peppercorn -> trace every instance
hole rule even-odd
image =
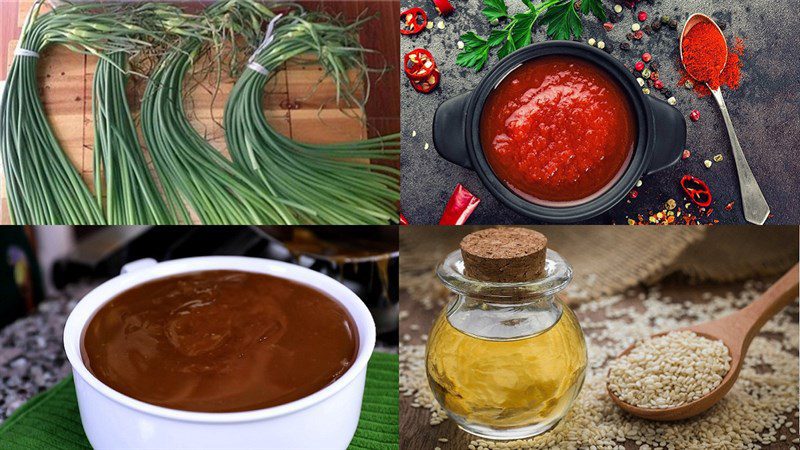
[[[649,95],[651,92],[652,91],[648,88],[643,88],[642,90],[645,95]]]
[[[639,40],[643,37],[643,31],[641,30],[637,30],[633,35],[634,39]]]
[[[605,52],[611,54],[612,52],[613,47],[610,45],[606,45],[603,49]]]
[[[721,31],[725,31],[725,30],[727,26],[724,22],[722,23],[718,23],[718,27],[719,27]]]
[[[699,110],[695,109],[696,110],[692,110],[690,114],[690,119],[695,122],[697,122],[700,118],[700,114]]]
[[[645,66],[644,62],[640,61],[637,61],[635,64],[635,70],[639,72],[641,72],[644,70]]]
[[[659,80],[659,76],[658,72],[654,71],[651,68],[651,71],[650,80],[654,81],[658,81]]]
[[[672,18],[669,22],[669,27],[674,30],[676,30],[678,26],[678,24],[677,20],[673,19]]]
[[[652,56],[650,53],[646,52],[644,53],[643,53],[641,58],[643,62],[645,62],[646,63],[651,61],[652,60]]]
[[[656,61],[652,61],[650,64],[650,66],[651,70],[656,71],[660,68],[659,63]]]
[[[658,19],[654,19],[651,24],[651,28],[655,31],[659,31],[662,25],[661,23]]]
[[[654,82],[654,86],[655,88],[660,90],[663,89],[664,85],[662,81],[661,80],[657,80]]]
[[[644,11],[640,11],[637,16],[637,18],[640,22],[644,22],[646,21],[648,16],[646,12]]]
[[[691,152],[687,149],[686,148],[683,152],[682,157],[684,160],[689,158],[691,154]]]
[[[670,90],[666,88],[662,90],[662,94],[667,98],[669,98],[673,96],[673,92]]]
[[[638,191],[634,189],[630,191],[630,198],[635,199],[638,197]]]
[[[662,15],[661,18],[662,25],[663,24],[667,25],[670,21],[670,17],[666,15]]]
[[[651,29],[650,25],[646,25],[642,28],[642,32],[643,30],[645,34],[650,35],[652,34],[652,27]]]
[[[621,50],[626,51],[630,50],[631,48],[631,44],[627,42],[621,42],[619,46]]]
[[[628,41],[629,39],[629,41],[633,39],[633,33],[627,33],[625,36]]]

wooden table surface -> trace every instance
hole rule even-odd
[[[265,115],[274,126],[288,136],[304,142],[330,143],[356,140],[371,136],[400,132],[399,72],[390,68],[383,76],[371,74],[372,93],[365,109],[367,121],[358,109],[339,109],[332,101],[335,95],[335,84],[327,79],[317,86],[323,74],[321,67],[290,63],[270,81],[265,99]],[[97,58],[75,53],[63,47],[51,47],[42,55],[37,74],[41,97],[57,138],[73,164],[90,186],[93,175],[93,132],[91,98],[92,80]],[[329,0],[299,2],[310,10],[323,10],[352,20],[364,13],[375,16],[373,22],[360,31],[361,44],[378,52],[367,57],[367,64],[373,67],[385,67],[387,61],[395,61],[399,50],[399,34],[394,32],[398,1]],[[205,88],[195,89],[187,101],[189,114],[196,129],[206,136],[209,142],[225,154],[224,133],[221,125],[224,104],[236,79],[224,77],[218,95],[213,97],[213,80],[202,80]],[[0,0],[0,62],[0,79],[5,79],[22,25],[34,0]],[[3,176],[0,215],[0,224],[10,223]],[[135,86],[130,86],[133,113],[138,114]],[[144,83],[139,80],[138,93],[142,91]]]
[[[442,450],[467,448],[470,442],[476,438],[461,430],[449,419],[436,426],[429,425],[430,413],[426,408],[412,408],[413,397],[400,395],[400,446],[404,449],[432,449],[439,446]],[[400,328],[401,344],[424,344],[421,336],[428,333],[439,312],[438,309],[428,310],[418,301],[409,297],[409,293],[401,289],[400,295],[402,308],[409,316],[402,318]],[[702,302],[702,292],[709,292],[720,295],[729,292],[738,293],[743,287],[743,283],[732,283],[715,285],[701,288],[672,283],[662,285],[662,294],[681,301]],[[798,418],[792,413],[789,423],[782,428],[779,433],[789,436],[789,440],[762,447],[766,449],[789,449],[792,445],[791,440],[797,437],[795,433],[790,433],[789,428],[798,429]],[[614,306],[615,309],[626,309],[639,302],[637,296],[641,290],[632,290],[626,298]],[[584,312],[577,308],[576,313],[580,322],[589,323],[593,316]],[[629,441],[625,443],[626,449],[633,450],[641,447],[634,442]],[[410,341],[405,341],[402,337],[406,335],[411,336]],[[440,442],[439,438],[445,438],[448,442]],[[401,271],[401,286],[403,276]]]

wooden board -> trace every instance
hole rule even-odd
[[[298,140],[311,143],[330,143],[356,140],[378,133],[382,134],[399,131],[399,83],[395,86],[398,93],[376,88],[366,108],[369,119],[366,124],[359,109],[339,110],[332,100],[336,88],[332,81],[323,78],[322,67],[289,63],[269,83],[265,97],[265,113],[270,123],[286,135]],[[91,99],[91,89],[96,58],[77,54],[62,47],[51,47],[43,54],[38,65],[38,84],[48,118],[62,147],[84,179],[90,183],[93,176],[93,133]],[[225,155],[224,132],[221,126],[225,101],[236,80],[225,76],[216,97],[212,97],[213,79],[201,80],[205,88],[195,89],[186,102],[193,126]],[[7,61],[0,71],[0,78],[4,78],[11,63],[20,30],[33,0],[16,0],[9,2],[0,0],[0,55]],[[368,2],[349,0],[341,2],[307,2],[306,7],[323,8],[332,13],[342,13],[347,17],[355,17],[361,12],[372,8],[382,11],[396,2]],[[362,40],[381,52],[393,47],[397,32],[375,43],[374,30],[362,32]],[[0,224],[10,223],[3,176],[2,179]],[[132,107],[137,115],[138,101],[132,97]],[[395,50],[387,59],[393,60],[399,46],[399,38]],[[8,16],[16,17],[17,24],[9,24]],[[385,87],[387,80],[381,80],[377,88]],[[136,87],[131,87],[131,96],[135,97]],[[365,33],[370,33],[369,39],[365,39]]]

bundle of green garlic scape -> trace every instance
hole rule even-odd
[[[229,100],[225,110],[226,135],[235,162],[227,160],[191,126],[184,106],[187,74],[204,52],[210,52],[218,70],[229,63],[232,71],[242,69],[236,59],[238,41],[247,44],[249,54],[260,40],[264,25],[277,16],[272,9],[254,0],[220,0],[196,17],[164,4],[66,4],[39,16],[39,1],[26,22],[2,100],[0,139],[13,223],[159,223],[189,223],[195,220],[210,224],[265,223],[385,223],[396,220],[395,203],[399,195],[399,176],[395,169],[365,162],[367,158],[396,159],[399,152],[399,135],[343,144],[322,146],[301,144],[279,134],[265,121],[259,100],[252,100],[284,60],[313,53],[338,86],[337,100],[363,106],[356,97],[358,91],[368,93],[368,71],[355,32],[362,21],[347,25],[321,14],[309,13],[294,5],[279,8],[286,14],[275,29],[273,44],[255,54],[256,63],[270,70],[267,77],[248,69],[235,88],[238,96],[250,97],[240,101]],[[50,43],[61,43],[75,50],[100,57],[92,96],[96,129],[95,176],[95,200],[56,141],[36,91],[35,68],[39,52]],[[142,103],[141,127],[158,179],[150,175],[126,98],[127,60],[155,45],[164,46],[163,55],[147,85]],[[360,75],[355,83],[346,73],[354,68]],[[277,57],[275,49],[288,52]]]
[[[181,90],[188,71],[205,47],[211,46],[221,62],[224,45],[235,46],[239,36],[251,50],[260,40],[264,23],[279,17],[272,9],[253,0],[228,0],[214,3],[203,14],[214,32],[207,40],[187,39],[176,49],[167,53],[150,79],[142,105],[142,126],[146,141],[168,198],[186,200],[204,223],[385,223],[396,220],[395,202],[399,197],[399,177],[395,169],[374,164],[358,162],[354,158],[396,158],[399,152],[399,135],[333,146],[303,145],[278,134],[265,122],[261,100],[266,79],[254,79],[255,84],[237,82],[234,92],[248,93],[258,88],[257,99],[242,102],[231,97],[226,104],[224,121],[226,138],[234,163],[224,158],[191,126],[185,110]],[[337,83],[341,93],[354,89],[344,72],[352,68],[360,70],[366,83],[367,69],[363,62],[364,50],[354,38],[354,31],[361,23],[341,25],[323,15],[309,13],[296,6],[279,7],[287,15],[275,29],[275,44],[280,43],[288,53],[281,61],[310,52],[327,55],[327,59],[320,61]],[[261,161],[254,171],[251,158],[243,159],[243,152],[263,154],[286,153],[281,159]],[[269,137],[259,141],[248,141],[249,137],[229,136],[239,130],[241,125],[255,133],[261,131]],[[261,115],[249,115],[250,108],[254,103]],[[306,31],[298,34],[289,31],[302,25]],[[225,62],[237,71],[239,61]],[[246,69],[242,76],[250,79],[252,70]],[[240,107],[247,107],[248,114],[238,112]],[[228,54],[237,55],[235,49]]]
[[[128,66],[129,54],[122,52],[112,52],[99,59],[94,74],[92,97],[94,132],[94,179],[95,195],[103,209],[107,224],[172,224],[177,222],[174,205],[167,205],[163,199],[158,185],[150,170],[140,142],[127,97],[126,88],[130,70]],[[150,26],[159,31],[159,37],[153,41],[169,46],[176,39],[199,36],[203,31],[195,17],[182,12],[174,6],[161,3],[149,3],[139,12],[150,16]]]
[[[252,173],[270,193],[305,207],[300,210],[304,221],[329,224],[354,223],[385,223],[396,218],[396,202],[399,198],[398,173],[395,168],[370,163],[362,159],[390,159],[398,156],[400,140],[397,134],[353,142],[324,145],[303,143],[284,136],[267,121],[261,104],[266,84],[287,61],[310,55],[315,57],[308,62],[321,65],[326,75],[334,80],[337,89],[336,104],[357,106],[363,110],[363,98],[369,94],[369,69],[364,62],[365,49],[359,45],[358,30],[363,20],[347,25],[319,13],[292,13],[273,19],[262,43],[257,49],[244,72],[237,81],[226,104],[224,119],[226,141],[234,161],[239,167]]]
[[[37,89],[36,68],[40,53],[51,44],[62,44],[75,51],[100,56],[116,52],[135,52],[139,47],[151,45],[140,37],[153,33],[137,22],[150,16],[143,12],[147,5],[117,4],[111,5],[95,3],[65,4],[48,13],[39,14],[43,2],[39,0],[32,8],[26,19],[4,89],[0,111],[0,152],[2,156],[11,222],[22,224],[103,224],[105,220],[100,207],[60,146],[46,117],[44,108]]]

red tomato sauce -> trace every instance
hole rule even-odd
[[[636,122],[632,108],[620,85],[605,71],[593,63],[569,56],[548,56],[529,61],[511,72],[488,97],[483,108],[480,126],[481,143],[486,157],[496,176],[518,195],[534,203],[564,203],[590,199],[612,185],[627,165],[635,144]]]

